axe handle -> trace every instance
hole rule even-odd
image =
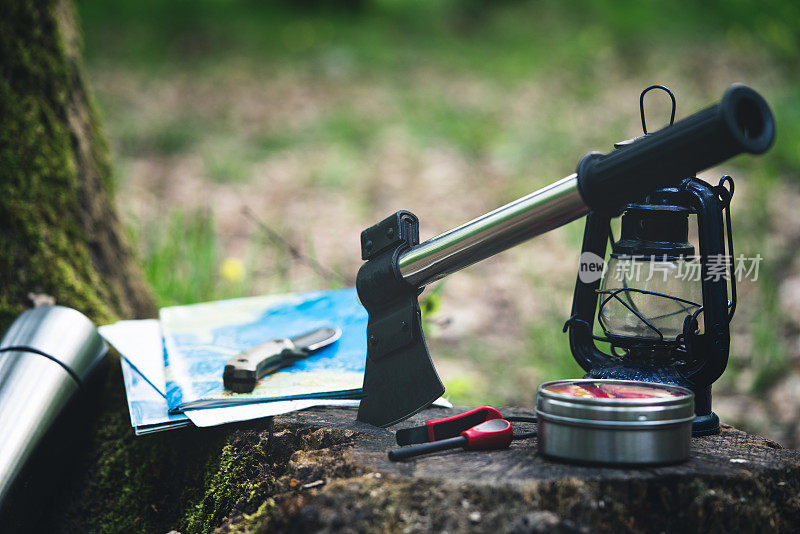
[[[746,86],[734,85],[727,90],[720,102],[609,154],[591,153],[583,158],[576,173],[407,250],[399,256],[397,266],[404,281],[416,287],[421,287],[545,232],[561,226],[587,214],[590,209],[614,212],[627,203],[637,201],[653,190],[678,184],[681,180],[743,152],[758,154],[765,152],[772,144],[775,132],[774,119],[768,105],[758,93]]]

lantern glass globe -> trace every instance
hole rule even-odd
[[[602,281],[600,299],[601,305],[611,295],[607,292],[616,292],[617,298],[610,298],[600,309],[599,316],[609,335],[648,340],[658,340],[671,341],[683,332],[684,319],[699,309],[702,302],[702,290],[700,280],[700,264],[695,260],[627,256],[613,257],[609,259]],[[647,322],[638,317],[632,310],[638,312]],[[702,331],[702,313],[698,319]]]

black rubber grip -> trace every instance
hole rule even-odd
[[[747,86],[736,84],[727,89],[719,103],[694,114],[674,124],[605,155],[598,152],[587,154],[578,165],[578,185],[583,200],[591,209],[600,211],[617,210],[625,204],[637,201],[653,190],[676,185],[681,181],[743,152],[759,154],[769,149],[775,138],[775,125],[771,110],[761,95]]]

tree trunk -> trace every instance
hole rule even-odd
[[[0,327],[4,330],[19,313],[31,305],[31,294],[51,295],[57,303],[78,309],[100,324],[119,317],[151,316],[156,312],[154,302],[132,253],[109,196],[113,183],[107,145],[88,91],[80,58],[80,43],[71,4],[67,1],[5,1],[0,18],[0,243]]]

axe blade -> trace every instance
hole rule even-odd
[[[414,333],[412,342],[390,353],[376,357],[377,351],[370,346],[368,350],[363,387],[363,391],[366,395],[360,402],[357,420],[381,427],[387,427],[404,420],[428,406],[442,395],[445,389],[437,373],[429,355],[421,328],[421,322],[418,314],[416,320],[412,321]]]

